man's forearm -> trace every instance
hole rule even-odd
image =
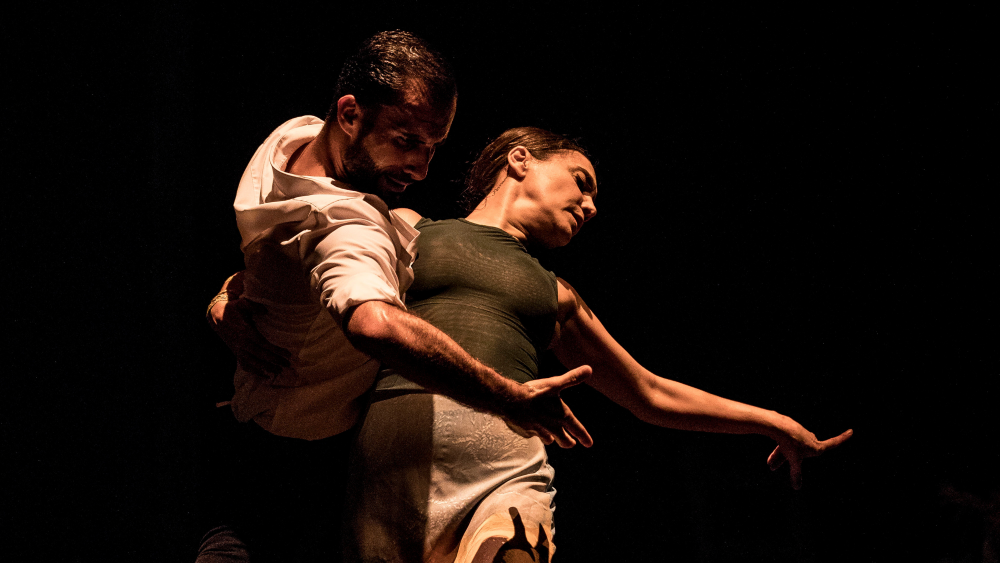
[[[351,312],[344,325],[345,332],[354,346],[433,392],[444,394],[475,409],[505,416],[508,410],[523,394],[517,383],[504,377],[475,359],[444,333],[423,320],[396,307],[379,301],[370,301],[360,305]]]
[[[509,408],[526,394],[517,383],[504,377],[476,360],[444,333],[421,319],[392,305],[379,301],[369,301],[357,306],[349,313],[344,326],[346,335],[354,346],[433,392],[443,394],[480,411],[501,415],[509,414]],[[221,301],[235,300],[241,296],[243,289],[243,271],[226,280],[217,299]],[[211,314],[216,299],[208,306]],[[232,349],[239,342],[227,342]]]

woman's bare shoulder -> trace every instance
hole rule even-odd
[[[393,209],[393,213],[412,226],[414,226],[422,217],[420,214],[413,210],[408,208],[397,208]]]

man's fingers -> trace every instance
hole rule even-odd
[[[589,366],[580,366],[560,376],[530,381],[523,385],[529,389],[529,408],[524,412],[525,420],[531,420],[529,427],[539,428],[538,435],[546,445],[557,442],[562,448],[569,448],[579,443],[589,448],[594,442],[588,432],[568,407],[559,397],[561,390],[584,381],[593,372]]]
[[[502,419],[513,432],[524,438],[531,438],[533,435],[522,428],[504,416]]]
[[[545,445],[550,445],[554,443],[565,449],[571,448],[577,443],[562,427],[558,427],[553,432],[541,426],[537,431],[532,433],[538,436]]]
[[[536,432],[537,435],[545,445],[549,445],[553,443],[556,439],[554,435],[546,430],[543,429]]]
[[[557,432],[554,433],[554,437],[557,444],[562,448],[566,449],[571,448],[577,444],[576,440],[571,436],[567,432],[564,428],[560,428]]]
[[[567,421],[550,422],[546,425],[538,424],[533,424],[531,429],[527,429],[504,417],[503,420],[512,431],[524,438],[538,437],[546,446],[556,442],[561,448],[573,448],[579,441],[588,447],[592,444],[592,440],[586,431],[570,413],[570,417],[578,428],[575,434],[563,426]]]
[[[563,420],[561,421],[563,430],[565,432],[577,442],[585,447],[590,448],[593,444],[593,440],[589,433],[583,425],[575,416],[567,405],[563,402],[564,413],[565,413]]]
[[[584,365],[573,369],[562,375],[535,381],[545,382],[547,388],[546,392],[554,392],[558,393],[564,389],[574,386],[583,382],[591,375],[592,371],[589,365]]]

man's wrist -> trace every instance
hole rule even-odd
[[[479,381],[478,390],[471,387],[467,388],[468,399],[478,404],[470,404],[474,409],[506,417],[517,414],[525,409],[526,402],[530,397],[527,388],[515,381],[505,377],[489,367],[479,364],[467,366],[467,374],[477,374],[473,377]]]
[[[237,299],[241,296],[243,288],[242,279],[242,272],[237,272],[228,277],[224,282],[220,291],[213,298],[208,305],[206,312],[206,318],[210,317],[212,308],[219,302],[227,302],[231,299]]]
[[[529,388],[522,384],[498,374],[502,387],[495,392],[495,396],[499,399],[498,403],[504,415],[516,415],[527,409],[532,396]]]
[[[222,302],[229,302],[229,293],[224,289],[215,296],[213,298],[208,305],[205,315],[207,319],[211,316],[211,312],[213,308],[217,303]]]

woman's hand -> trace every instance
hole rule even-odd
[[[802,461],[807,458],[819,456],[823,453],[840,445],[853,435],[853,430],[848,430],[836,437],[823,441],[819,441],[812,432],[810,432],[789,417],[789,424],[784,433],[776,438],[778,445],[767,459],[768,466],[773,471],[781,467],[786,461],[789,463],[791,483],[794,490],[799,490],[802,485]]]

